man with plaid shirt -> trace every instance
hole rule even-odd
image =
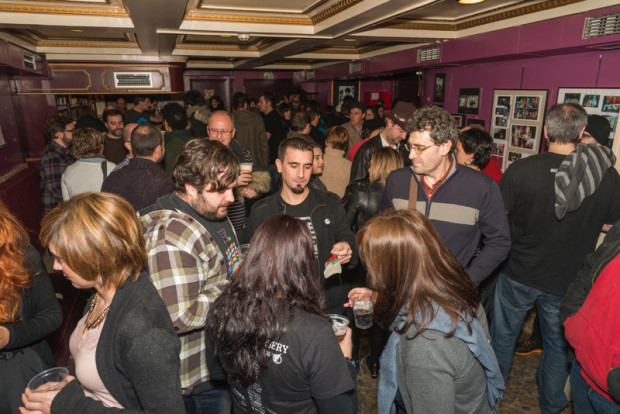
[[[55,207],[62,201],[61,184],[62,175],[67,166],[72,164],[76,161],[69,151],[75,127],[75,122],[66,117],[59,116],[55,116],[47,119],[44,126],[44,134],[49,143],[44,149],[40,161],[40,184],[42,204],[42,214],[45,215]]]
[[[227,386],[211,379],[207,365],[205,324],[210,306],[220,293],[239,262],[237,237],[227,215],[227,208],[234,200],[233,190],[240,174],[240,165],[236,156],[220,142],[196,139],[186,144],[179,156],[173,170],[176,192],[158,198],[155,204],[140,211],[146,241],[147,263],[151,279],[167,307],[175,330],[182,341],[180,376],[187,413],[229,413],[231,408],[230,394]]]

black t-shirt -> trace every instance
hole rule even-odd
[[[583,265],[586,255],[594,250],[597,239],[604,224],[613,222],[620,218],[620,177],[613,167],[609,168],[598,188],[592,195],[586,198],[578,209],[569,213],[561,220],[557,219],[555,213],[555,193],[554,189],[555,173],[566,156],[549,152],[526,158],[514,163],[505,173],[500,182],[500,188],[510,220],[512,245],[504,270],[513,279],[528,286],[559,296],[564,296],[567,288]]]
[[[117,164],[121,163],[127,156],[128,152],[125,146],[122,138],[111,138],[106,134],[104,141],[104,149],[103,154],[106,159],[111,162]]]
[[[297,218],[306,224],[312,236],[315,256],[318,261],[318,250],[317,237],[315,229],[310,216],[313,207],[310,203],[309,196],[301,203],[297,205],[293,205],[286,203],[280,196],[280,200],[285,206],[285,210],[286,214]]]
[[[279,340],[271,342],[266,348],[267,355],[271,358],[269,366],[256,383],[247,388],[243,387],[239,381],[233,378],[229,378],[233,403],[233,413],[318,413],[313,399],[325,400],[353,390],[355,385],[329,321],[322,317],[301,311],[296,311],[291,324]],[[248,410],[248,405],[252,406],[252,410]]]
[[[268,142],[269,150],[269,163],[273,165],[278,156],[278,148],[285,136],[285,133],[283,128],[282,119],[274,109],[268,114],[263,116],[264,123],[266,132],[270,133],[271,137]]]

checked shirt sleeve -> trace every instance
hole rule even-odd
[[[171,211],[161,211],[152,214],[161,216],[146,226],[147,252],[147,260],[150,277],[167,307],[176,332],[180,334],[204,327],[210,305],[219,295],[226,282],[226,269],[224,259],[216,244],[203,227],[187,216]],[[142,218],[143,223],[153,217],[149,215]]]

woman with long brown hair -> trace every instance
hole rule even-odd
[[[254,234],[248,254],[224,291],[210,308],[207,324],[208,335],[213,344],[214,352],[220,359],[227,374],[233,401],[233,413],[356,413],[355,377],[355,367],[351,361],[346,362],[344,357],[351,357],[350,328],[339,347],[329,320],[322,312],[323,299],[317,275],[313,240],[307,225],[300,220],[288,215],[277,215],[264,222]]]
[[[488,336],[476,316],[479,305],[478,290],[463,268],[443,243],[430,222],[422,213],[407,209],[397,211],[390,208],[371,219],[358,233],[356,238],[361,258],[367,269],[369,283],[375,292],[362,288],[352,290],[349,295],[350,300],[372,296],[375,303],[374,319],[383,326],[389,326],[392,333],[382,357],[378,401],[380,414],[396,412],[471,413],[491,413],[498,409],[503,394],[504,384],[494,353],[488,341]]]
[[[49,278],[42,265],[40,255],[29,243],[27,233],[16,217],[0,201],[0,413],[15,412],[21,404],[21,394],[31,378],[40,372],[55,365],[54,359],[49,347],[43,338],[59,327],[62,322],[62,313]]]

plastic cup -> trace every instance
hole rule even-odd
[[[64,384],[65,380],[69,374],[68,368],[63,367],[55,367],[44,371],[38,374],[30,380],[27,386],[32,392],[45,392],[60,389]]]
[[[366,299],[362,300],[357,300],[353,302],[353,308],[355,323],[356,327],[360,329],[367,329],[371,327],[373,322],[372,320],[373,308],[372,303],[370,299]]]
[[[253,163],[249,162],[251,163],[240,163],[241,171],[249,171],[251,172],[253,168]]]
[[[328,315],[330,318],[332,323],[332,327],[336,336],[337,336],[338,342],[341,342],[344,338],[346,333],[346,329],[350,323],[349,319],[341,315],[337,314],[330,314]]]

